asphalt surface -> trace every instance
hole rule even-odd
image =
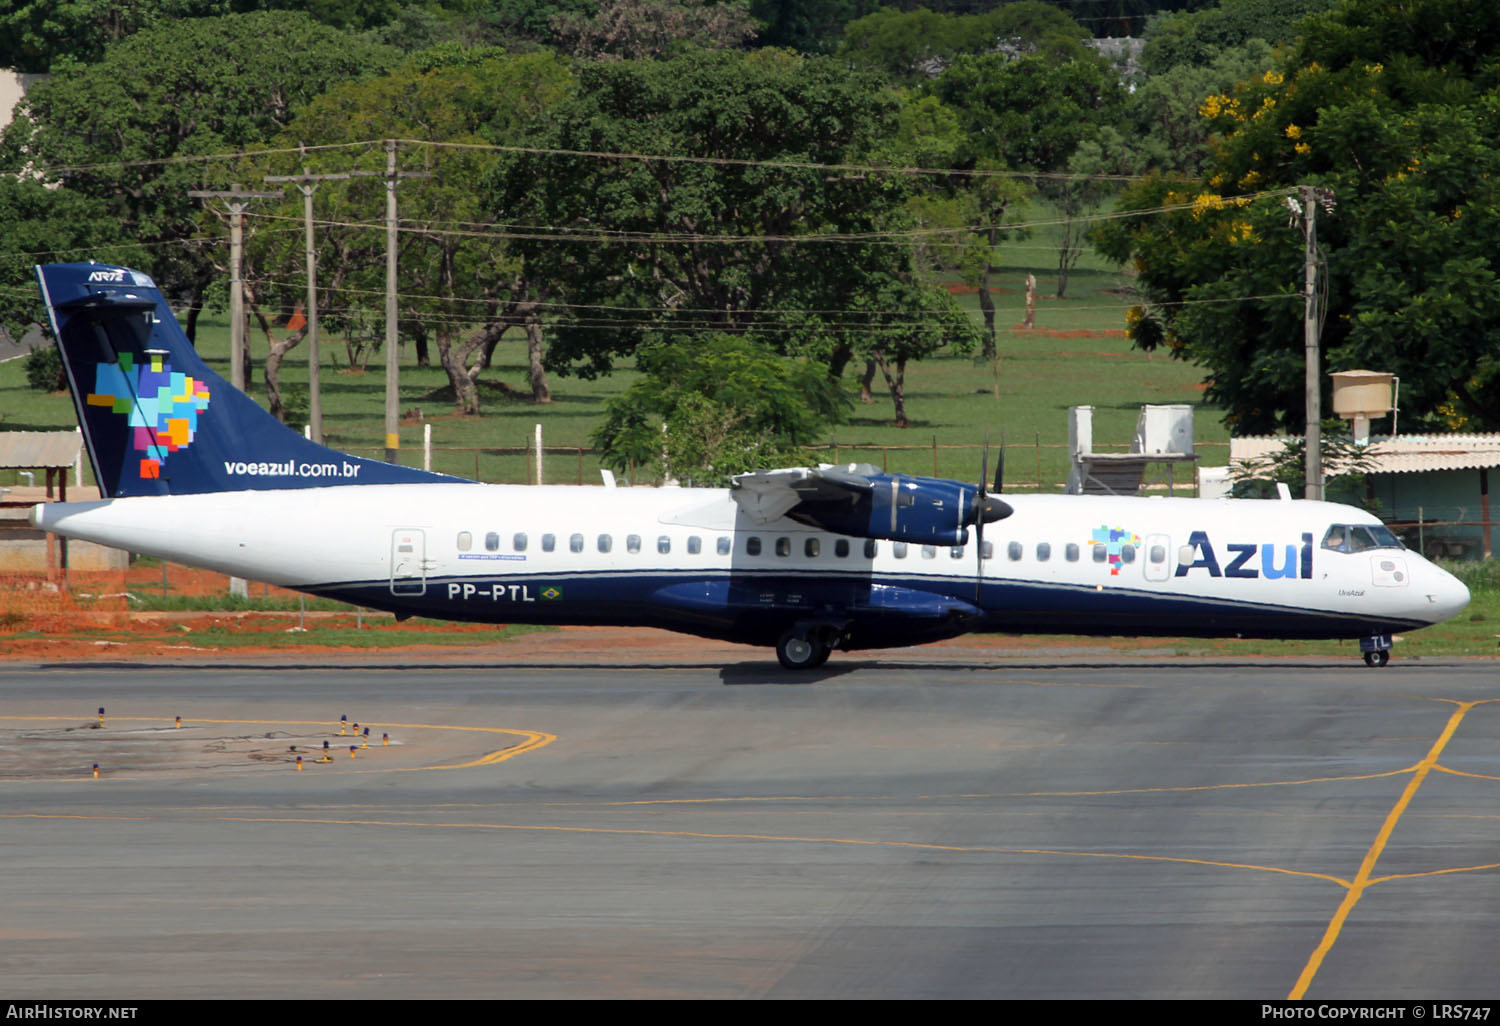
[[[300,665],[219,667],[57,666],[0,670],[0,996],[35,998],[455,997],[1368,998],[1460,1000],[1495,997],[1500,927],[1500,695],[1494,662],[1233,665],[1162,659],[1072,665],[838,658],[821,672],[788,676],[766,660],[719,668],[656,666],[636,652],[621,666]],[[372,740],[351,757],[338,717],[370,727]]]

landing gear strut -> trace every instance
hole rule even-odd
[[[1360,639],[1360,646],[1365,664],[1369,667],[1378,668],[1386,666],[1390,660],[1390,650],[1392,646],[1392,638],[1388,635],[1379,635]]]

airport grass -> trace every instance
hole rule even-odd
[[[357,651],[420,647],[449,648],[488,646],[525,634],[556,629],[547,626],[501,625],[463,629],[447,622],[417,618],[399,623],[384,615],[366,617],[363,627],[357,625],[354,615],[310,621],[303,627],[298,617],[267,613],[248,630],[246,622],[170,622],[136,621],[128,628],[81,625],[71,632],[28,630],[0,634],[0,656],[34,653],[33,645],[39,641],[64,645],[57,658],[93,649],[95,654],[109,654],[113,647],[125,652],[176,651],[206,651],[331,649]]]

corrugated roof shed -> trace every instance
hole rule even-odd
[[[1372,437],[1368,450],[1370,461],[1368,473],[1407,473],[1500,467],[1500,434],[1446,434]],[[1300,439],[1254,436],[1230,439],[1230,463],[1267,457],[1280,451],[1286,442]]]
[[[82,437],[76,430],[50,432],[0,431],[0,469],[67,468],[73,466],[81,451]]]

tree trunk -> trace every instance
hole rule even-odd
[[[477,385],[467,372],[465,365],[470,346],[455,347],[452,329],[444,324],[437,329],[435,338],[440,360],[455,394],[455,404],[459,413],[476,416],[480,411]]]
[[[543,336],[538,312],[534,308],[526,314],[524,325],[528,343],[528,353],[530,369],[530,379],[533,402],[537,404],[551,403],[551,396],[546,381],[546,374],[543,362]]]
[[[203,308],[203,297],[204,291],[201,286],[195,286],[192,293],[185,321],[184,330],[189,341],[196,349],[196,330],[198,320]]]
[[[984,332],[983,356],[993,362],[997,357],[997,346],[995,322],[995,309],[990,287],[991,264],[997,240],[995,227],[991,227],[986,234],[987,248],[980,277],[978,295],[985,325]],[[994,221],[1004,216],[1006,205],[1002,205],[991,215]]]
[[[425,326],[416,321],[408,325],[413,339],[415,350],[416,362],[419,367],[430,367],[430,358],[428,340],[428,334]]]
[[[889,388],[894,406],[896,427],[905,428],[909,426],[904,405],[904,374],[906,362],[906,357],[898,357],[895,362],[894,375],[890,363],[881,351],[875,351],[874,356]]]
[[[997,348],[995,318],[996,313],[993,298],[990,292],[990,269],[987,264],[981,276],[978,296],[984,322],[984,339],[982,352],[985,359],[994,360],[997,355]]]
[[[872,385],[876,370],[876,361],[872,358],[867,359],[865,369],[862,375],[859,401],[866,405],[873,404]]]
[[[268,411],[281,422],[286,423],[286,408],[283,394],[279,384],[279,370],[285,354],[298,345],[306,334],[305,329],[294,333],[279,341],[274,338],[270,323],[261,310],[252,293],[247,289],[245,294],[247,315],[253,314],[268,343],[268,354],[264,366]],[[246,382],[250,380],[247,359]],[[248,337],[246,350],[248,354]]]

